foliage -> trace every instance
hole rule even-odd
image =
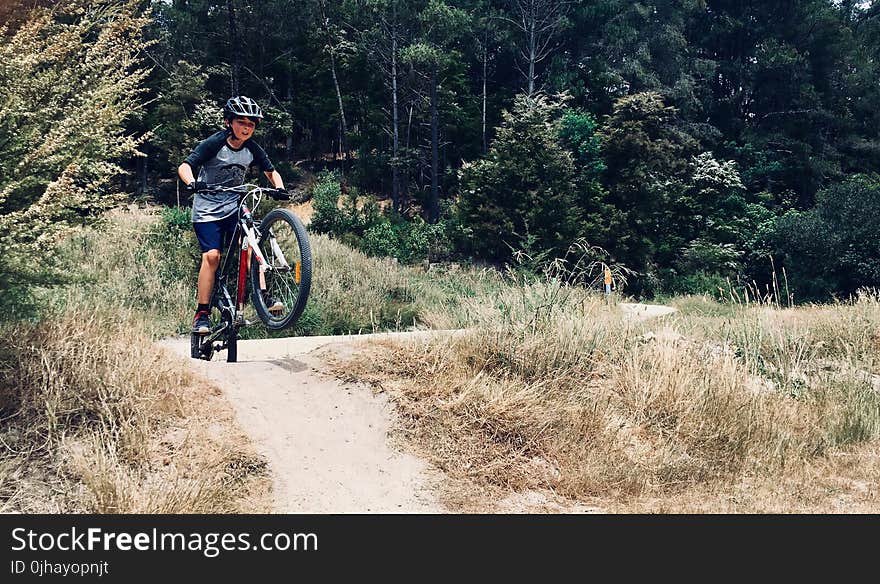
[[[379,218],[378,208],[374,200],[359,200],[358,191],[354,188],[347,188],[347,192],[343,195],[339,175],[335,172],[324,172],[319,175],[313,187],[312,196],[314,214],[310,223],[311,229],[319,233],[326,233],[333,236],[359,240],[367,230],[378,222]]]
[[[267,114],[256,135],[290,187],[297,181],[294,171],[337,170],[346,188],[335,236],[358,245],[371,228],[370,246],[401,258],[414,254],[388,242],[425,230],[417,221],[409,227],[382,213],[363,196],[354,207],[344,201],[353,192],[374,194],[378,204],[394,195],[403,218],[440,216],[454,252],[502,260],[533,236],[536,247],[561,255],[574,238],[583,236],[638,272],[631,292],[649,294],[669,291],[696,264],[683,251],[701,246],[734,246],[737,267],[704,267],[709,273],[768,283],[776,220],[791,210],[806,213],[817,206],[817,195],[855,174],[880,173],[880,24],[878,3],[823,0],[740,2],[732,0],[598,0],[587,2],[480,0],[310,0],[292,5],[290,0],[153,2],[117,0],[12,0],[0,8],[2,49],[0,116],[0,226],[23,221],[36,227],[21,237],[38,239],[47,253],[53,237],[114,203],[113,193],[134,192],[166,202],[174,200],[177,165],[189,149],[220,126],[219,109],[232,92],[255,97]],[[516,95],[533,82],[536,91],[568,96],[533,137],[505,118],[519,107]],[[4,256],[3,299],[25,300],[12,283],[38,279],[25,263]],[[816,290],[848,294],[840,279],[816,275]],[[543,23],[534,48],[528,43],[528,22]],[[520,202],[541,199],[544,209]],[[526,138],[511,145],[510,131]]]
[[[386,216],[365,231],[359,247],[365,254],[381,257],[393,257],[404,263],[411,263],[425,259],[437,260],[449,254],[449,241],[447,231],[448,223],[444,221],[429,223],[420,217],[416,217],[412,221],[400,220],[394,221]]]
[[[511,111],[504,113],[502,126],[497,129],[496,138],[485,158],[463,166],[460,175],[461,189],[460,214],[462,225],[471,232],[470,249],[475,256],[498,260],[510,257],[511,251],[529,236],[536,238],[544,249],[564,251],[579,233],[579,207],[575,184],[576,172],[571,154],[560,145],[559,138],[561,103],[539,94],[533,97],[518,95]]]
[[[674,236],[677,221],[670,223],[666,215],[673,206],[675,194],[688,174],[687,156],[696,146],[693,139],[677,127],[677,109],[666,105],[661,95],[655,92],[645,92],[622,98],[615,102],[613,112],[601,132],[604,158],[607,165],[606,176],[610,202],[618,211],[612,226],[615,236],[614,254],[624,263],[639,271],[650,271],[651,267],[658,259],[663,260],[661,246],[676,248],[678,243],[663,238],[670,230]]]
[[[560,122],[560,143],[571,153],[575,167],[576,204],[580,214],[580,235],[605,247],[613,246],[613,241],[610,226],[618,215],[617,211],[608,201],[608,193],[601,183],[602,174],[607,168],[602,157],[602,140],[598,134],[599,124],[593,115],[583,110],[569,108],[565,110]]]
[[[313,203],[315,211],[309,226],[315,232],[327,234],[347,243],[369,255],[380,257],[392,257],[404,263],[412,263],[425,259],[436,260],[449,257],[452,252],[453,239],[456,235],[457,224],[450,217],[450,212],[444,212],[442,220],[430,224],[418,215],[409,220],[388,209],[383,213],[375,200],[369,197],[358,197],[356,189],[351,189],[348,195],[342,195],[338,174],[328,172],[320,175],[313,189]]]
[[[776,244],[784,256],[796,295],[801,300],[822,298],[831,293],[852,295],[860,288],[875,288],[880,286],[880,220],[876,211],[880,203],[880,175],[856,175],[819,193],[817,207],[804,212],[791,211],[780,219],[776,236]]]
[[[165,79],[158,91],[145,119],[153,134],[149,143],[156,155],[158,164],[165,166],[170,170],[180,164],[198,142],[221,127],[221,111],[207,102],[209,97],[203,89],[208,76],[202,67],[184,60],[180,60],[168,66]]]
[[[351,187],[382,200],[394,196],[405,216],[435,215],[437,203],[458,208],[469,236],[458,252],[502,259],[532,236],[558,255],[575,236],[585,237],[640,273],[631,291],[648,294],[671,289],[691,262],[681,255],[694,241],[733,246],[739,267],[707,268],[713,273],[766,281],[776,219],[792,208],[803,212],[815,206],[816,193],[855,173],[880,172],[880,88],[876,84],[880,43],[876,3],[769,0],[765,2],[674,0],[512,3],[505,0],[328,0],[304,2],[291,11],[289,0],[157,3],[151,36],[160,42],[150,54],[159,65],[150,79],[151,115],[133,129],[164,134],[148,147],[151,177],[171,179],[179,156],[173,153],[201,137],[193,125],[200,110],[215,112],[233,88],[257,99],[268,114],[259,136],[278,168],[336,169]],[[574,172],[561,168],[569,163],[556,159],[540,182],[550,184],[557,175],[572,183],[554,195],[567,202],[556,234],[539,225],[543,217],[507,221],[500,209],[472,207],[463,177],[507,186],[509,177],[487,175],[492,164],[480,160],[505,126],[526,78],[539,89],[571,97],[555,116],[560,147],[570,154]],[[381,228],[357,219],[347,206],[337,217],[353,228],[347,239],[357,245],[371,227],[370,246],[403,258],[387,246],[405,229],[392,218]],[[526,31],[529,21],[544,24],[532,63]],[[742,184],[724,182],[734,168]],[[508,174],[525,168],[515,158]],[[516,188],[535,190],[528,179]],[[141,177],[140,184],[167,184]]]
[[[126,132],[126,122],[142,110],[142,85],[148,73],[140,58],[146,45],[141,32],[149,20],[139,14],[139,2],[68,0],[51,9],[36,8],[16,32],[0,44],[0,86],[4,87],[4,96],[0,103],[0,124],[3,128],[0,151],[0,297],[22,298],[28,284],[42,280],[35,257],[47,257],[65,235],[119,202],[123,196],[117,180],[123,172],[120,160],[137,154],[141,139]]]

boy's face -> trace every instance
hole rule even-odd
[[[256,127],[256,124],[254,120],[250,118],[240,117],[235,117],[229,124],[236,139],[244,141],[249,139],[253,134]]]

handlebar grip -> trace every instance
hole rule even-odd
[[[267,191],[272,199],[279,201],[290,200],[291,196],[286,189],[274,189]]]
[[[200,181],[194,181],[186,186],[187,190],[194,193],[207,190],[208,186],[206,182]]]

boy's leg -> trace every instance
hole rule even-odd
[[[213,249],[203,252],[198,276],[197,301],[200,305],[209,305],[214,282],[215,275],[220,262],[220,251],[217,249]]]
[[[285,306],[282,300],[275,298],[267,291],[263,289],[262,294],[264,302],[268,311],[272,313],[277,313],[283,310]],[[251,262],[255,260],[253,253],[249,253],[247,260],[247,268],[250,273],[251,267]]]
[[[223,231],[223,226],[220,221],[195,223],[194,228],[202,251],[202,255],[197,284],[197,307],[193,323],[192,332],[198,334],[208,334],[210,330],[210,300],[213,288],[215,275],[220,262],[220,249],[222,245]]]
[[[212,249],[203,253],[198,278],[197,300],[198,304],[193,324],[193,332],[199,334],[208,334],[210,331],[210,299],[214,283],[215,274],[219,265],[220,257],[220,250]]]

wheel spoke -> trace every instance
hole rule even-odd
[[[271,212],[263,221],[263,235],[259,243],[260,249],[264,252],[269,270],[264,271],[267,296],[284,303],[284,309],[279,313],[268,313],[265,298],[258,294],[255,300],[260,315],[271,329],[285,328],[295,322],[304,308],[309,292],[311,273],[311,253],[305,230],[291,212],[277,210]],[[299,275],[300,281],[296,282]]]

